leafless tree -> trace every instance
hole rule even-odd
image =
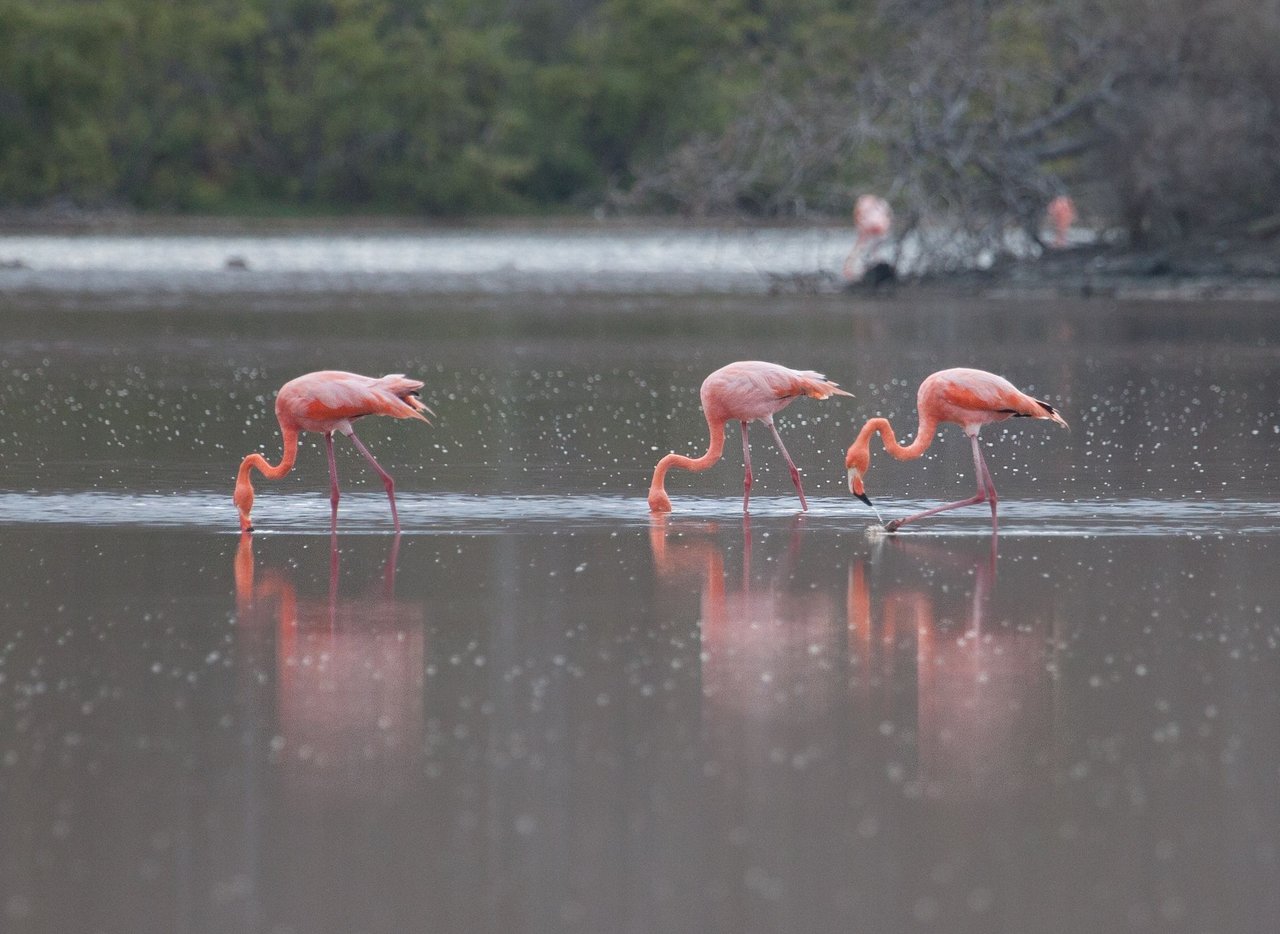
[[[1134,240],[1175,237],[1275,209],[1280,180],[1280,0],[976,0],[942,3],[929,0],[880,0],[873,25],[888,41],[843,63],[802,49],[779,60],[764,83],[719,134],[697,136],[637,173],[638,183],[626,194],[630,203],[653,202],[695,215],[737,213],[776,217],[811,212],[842,216],[860,191],[877,191],[891,198],[899,228],[919,235],[925,266],[970,261],[977,252],[1005,249],[1012,231],[1035,243],[1047,201],[1064,190],[1083,195],[1093,225],[1120,224]]]
[[[1099,145],[1092,150],[1089,171],[1108,182],[1121,221],[1134,242],[1169,240],[1199,231],[1227,229],[1260,212],[1275,212],[1280,194],[1280,65],[1275,50],[1280,47],[1280,3],[1275,0],[1131,0],[1108,11],[1100,26],[1111,38],[1107,67],[1114,76],[1115,92],[1098,116]]]

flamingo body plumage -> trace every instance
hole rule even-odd
[[[799,472],[782,442],[773,421],[773,415],[803,395],[823,400],[835,395],[851,396],[821,374],[810,370],[796,370],[776,364],[760,361],[738,361],[712,372],[703,382],[700,393],[703,412],[708,424],[709,440],[707,452],[697,459],[673,453],[666,455],[656,465],[648,495],[649,508],[655,513],[670,512],[673,506],[665,490],[665,475],[673,467],[702,472],[718,462],[723,453],[726,423],[737,420],[741,426],[744,462],[743,514],[749,512],[749,498],[753,480],[749,452],[748,425],[755,421],[765,424],[786,461],[803,509],[807,507]]]
[[[339,491],[333,447],[334,431],[347,436],[380,476],[388,495],[396,532],[400,529],[394,494],[394,482],[354,433],[352,421],[368,415],[384,415],[397,418],[414,418],[430,423],[423,413],[434,414],[417,397],[424,384],[400,374],[392,374],[377,378],[342,371],[329,370],[309,373],[288,381],[276,394],[275,411],[283,437],[283,454],[280,462],[272,466],[261,454],[253,453],[243,458],[238,472],[233,500],[238,509],[242,531],[252,531],[251,511],[254,500],[251,472],[255,468],[268,479],[279,479],[288,474],[296,461],[299,434],[303,431],[321,432],[325,437],[331,484],[332,523],[336,526]]]
[[[972,368],[955,368],[935,372],[922,381],[917,394],[918,428],[911,445],[900,445],[887,418],[872,418],[866,422],[846,454],[846,466],[850,492],[870,504],[864,488],[864,478],[869,466],[871,436],[880,434],[886,450],[898,460],[919,458],[930,445],[940,424],[953,423],[960,426],[971,441],[978,487],[974,497],[926,510],[887,524],[888,531],[893,531],[910,522],[951,509],[986,501],[990,503],[993,529],[997,526],[997,494],[978,442],[978,433],[983,425],[1016,417],[1027,417],[1050,420],[1064,427],[1068,424],[1050,404],[1022,392],[1006,379],[993,373]]]

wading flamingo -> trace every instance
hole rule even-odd
[[[300,376],[286,383],[276,395],[275,411],[283,436],[283,454],[280,463],[272,467],[258,452],[246,456],[239,467],[233,500],[239,511],[242,531],[252,531],[251,512],[254,499],[251,471],[255,467],[268,479],[277,480],[288,474],[296,461],[299,433],[304,430],[324,433],[331,481],[332,526],[336,527],[339,491],[333,443],[334,431],[347,436],[381,477],[389,499],[396,532],[400,530],[394,494],[394,479],[385,472],[362,442],[356,437],[351,424],[357,418],[373,414],[429,421],[422,413],[434,414],[416,397],[424,383],[398,374],[375,378],[339,371],[319,371]]]
[[[865,256],[873,243],[889,233],[892,223],[892,211],[887,201],[877,195],[863,194],[856,200],[853,217],[857,233],[855,242],[844,262],[841,275],[848,281],[859,281],[865,273]]]
[[[919,422],[916,437],[908,447],[900,445],[887,418],[868,419],[847,452],[846,465],[850,492],[871,506],[871,502],[865,493],[863,479],[869,467],[871,435],[879,433],[887,451],[897,459],[908,460],[920,457],[930,445],[940,423],[949,422],[960,425],[971,441],[977,480],[977,492],[970,498],[936,507],[888,523],[885,528],[891,532],[910,522],[948,510],[989,501],[991,510],[993,531],[997,528],[997,493],[980,449],[978,434],[982,425],[1015,417],[1046,418],[1067,428],[1067,423],[1051,405],[1023,393],[1002,377],[986,371],[966,368],[954,368],[933,373],[920,384],[917,399]]]
[[[1073,200],[1068,195],[1059,195],[1051,200],[1047,208],[1046,212],[1054,231],[1054,247],[1062,248],[1067,245],[1067,234],[1077,215]]]
[[[711,434],[706,454],[696,459],[673,453],[666,455],[656,465],[648,495],[649,508],[656,513],[671,511],[672,506],[664,487],[665,475],[672,466],[694,471],[706,470],[722,458],[726,422],[737,420],[740,424],[743,444],[744,472],[743,512],[747,513],[753,479],[749,452],[748,429],[750,421],[760,421],[768,427],[789,468],[791,477],[801,501],[802,510],[808,510],[799,474],[773,422],[773,415],[802,395],[824,400],[833,395],[851,396],[818,372],[795,370],[769,362],[739,361],[712,372],[704,381],[700,391],[702,407]]]

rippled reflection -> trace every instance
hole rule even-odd
[[[1038,621],[990,618],[997,576],[997,537],[991,536],[989,547],[949,548],[895,537],[883,545],[919,568],[912,583],[873,588],[875,559],[856,559],[850,566],[848,595],[849,627],[858,655],[869,674],[864,695],[868,703],[877,702],[869,686],[891,682],[904,654],[914,648],[918,773],[925,795],[996,799],[1049,780],[1044,751],[1051,743],[1051,684],[1046,666],[1047,635]],[[957,574],[970,579],[968,601],[955,612],[940,607],[939,592],[948,590]],[[942,586],[925,582],[945,574]]]
[[[395,579],[400,539],[397,535],[390,546],[381,580],[365,592],[343,597],[340,593],[340,554],[336,537],[331,538],[328,592],[324,598],[299,596],[287,566],[270,566],[256,573],[252,535],[243,534],[236,552],[234,569],[238,624],[264,641],[274,641],[277,735],[271,744],[288,787],[298,791],[366,795],[397,794],[409,785],[420,761],[423,730],[424,611],[421,605],[395,598]]]
[[[727,572],[723,540],[715,523],[673,522],[658,516],[650,526],[650,545],[658,577],[669,585],[696,585],[700,588],[704,717],[713,744],[721,751],[803,767],[812,751],[841,741],[834,733],[853,723],[864,741],[875,743],[877,734],[909,743],[908,755],[890,777],[916,784],[920,793],[932,798],[999,799],[1047,782],[1052,716],[1047,624],[1037,615],[992,617],[997,577],[997,538],[940,545],[899,537],[879,542],[870,553],[850,557],[845,607],[837,609],[831,590],[799,590],[790,582],[802,557],[801,519],[792,525],[784,552],[763,580],[753,575],[751,522],[743,521],[742,574]]]
[[[0,929],[7,931],[710,931],[1255,931],[1276,929],[1280,686],[1277,316],[1263,304],[985,301],[941,294],[896,301],[808,296],[700,298],[353,294],[425,278],[370,271],[329,297],[315,292],[347,272],[277,271],[246,251],[250,270],[27,270],[52,289],[111,277],[110,293],[44,293],[9,278],[0,371],[0,555]],[[941,349],[1029,384],[1043,378],[1077,416],[1070,438],[1001,437],[996,480],[1009,508],[993,563],[989,521],[962,514],[889,539],[866,537],[872,514],[848,495],[838,458],[851,440],[848,418],[816,410],[797,423],[793,455],[811,467],[810,511],[799,519],[786,477],[775,470],[746,528],[739,495],[689,496],[666,525],[652,525],[642,492],[655,459],[704,425],[693,386],[717,361],[758,357],[846,372],[856,411],[899,418]],[[337,553],[325,536],[330,506],[308,471],[261,503],[270,533],[238,548],[230,488],[238,458],[261,441],[272,394],[289,375],[336,364],[361,372],[421,371],[443,406],[431,437],[375,436],[380,461],[397,476],[404,539],[387,536],[384,491],[354,478]],[[884,463],[885,508],[902,515],[968,490],[942,437],[938,453],[913,464]],[[246,292],[182,294],[200,280]]]
[[[751,579],[752,543],[750,518],[743,518],[743,570],[735,585],[729,583],[721,543],[704,532],[717,530],[715,524],[672,523],[670,527],[681,538],[669,541],[666,517],[654,517],[650,529],[651,548],[659,577],[666,580],[696,579],[701,585],[702,691],[710,709],[727,717],[805,719],[830,712],[842,702],[823,681],[809,677],[818,649],[828,651],[835,611],[832,595],[826,591],[795,593],[784,583],[802,548],[801,518],[790,522],[785,554],[763,582]]]

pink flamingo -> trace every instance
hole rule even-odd
[[[856,200],[853,217],[857,233],[855,242],[844,262],[841,275],[848,281],[858,281],[864,274],[864,256],[874,242],[888,234],[892,224],[892,211],[887,201],[877,195],[863,194]]]
[[[304,430],[324,433],[331,481],[332,526],[336,526],[339,491],[332,435],[336,431],[348,436],[382,479],[389,499],[396,532],[400,530],[394,494],[394,481],[354,433],[351,422],[363,416],[375,414],[429,421],[422,413],[434,414],[417,397],[423,383],[398,374],[375,378],[339,371],[319,371],[300,376],[286,383],[276,395],[275,411],[283,436],[283,454],[280,463],[272,467],[258,452],[246,456],[239,467],[233,499],[239,511],[242,531],[253,531],[250,515],[254,499],[251,471],[255,467],[268,479],[277,480],[288,474],[296,461],[299,433]]]
[[[706,470],[721,459],[725,438],[725,424],[733,419],[740,422],[743,443],[744,473],[743,512],[747,513],[753,479],[749,451],[748,426],[751,421],[760,421],[768,427],[787,464],[804,511],[807,507],[799,473],[784,445],[773,421],[773,415],[802,395],[824,400],[834,395],[851,396],[818,372],[795,370],[769,362],[746,361],[732,363],[710,374],[703,382],[700,396],[710,435],[709,445],[705,454],[697,459],[673,453],[666,455],[656,465],[648,495],[649,508],[656,513],[669,512],[673,508],[664,487],[665,475],[672,466],[694,471]]]
[[[1059,195],[1051,200],[1046,211],[1055,234],[1054,245],[1059,248],[1065,247],[1067,243],[1067,233],[1077,217],[1077,212],[1073,201],[1068,195]]]
[[[1046,418],[1067,428],[1067,424],[1053,407],[1020,391],[1004,378],[986,371],[966,368],[954,368],[933,373],[920,384],[917,399],[919,422],[916,437],[908,447],[900,445],[887,418],[872,418],[866,422],[847,452],[846,463],[850,492],[871,506],[862,482],[869,466],[871,436],[878,432],[881,436],[886,450],[898,460],[919,458],[930,445],[940,423],[949,422],[960,425],[971,440],[978,486],[975,495],[967,499],[932,508],[886,524],[887,531],[895,531],[907,523],[951,509],[989,501],[994,531],[997,525],[997,494],[978,442],[978,434],[982,425],[1015,417]]]

